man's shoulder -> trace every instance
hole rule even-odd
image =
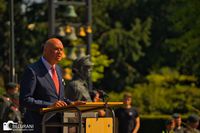
[[[120,107],[118,108],[116,108],[115,111],[117,113],[124,111],[124,108]]]
[[[176,128],[174,129],[175,133],[185,133],[183,132],[187,129],[186,128],[181,126],[182,127]]]
[[[136,107],[132,107],[131,106],[130,111],[137,112],[138,112],[138,108]]]
[[[196,129],[192,129],[192,130],[188,128],[187,127],[184,133],[200,133],[200,131]]]
[[[45,69],[45,67],[42,61],[40,60],[37,61],[31,64],[28,64],[26,68],[27,71],[31,71],[29,70],[37,72],[38,70],[40,73],[41,69],[42,71],[44,67]]]
[[[10,98],[8,96],[4,95],[2,96],[0,96],[0,102],[2,103],[6,103],[4,104],[10,105],[12,102]]]
[[[36,68],[36,67],[41,65],[42,64],[43,64],[42,60],[40,59],[35,62],[28,65],[28,67],[32,68]]]
[[[76,85],[81,86],[85,83],[84,82],[78,79],[73,79],[67,84],[71,85],[75,85],[78,86]]]
[[[138,108],[134,107],[132,107],[131,110],[132,114],[133,112],[135,116],[138,117],[139,115],[139,113]]]

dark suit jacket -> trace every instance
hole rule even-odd
[[[41,59],[35,63],[28,66],[25,71],[22,77],[20,84],[20,106],[24,108],[25,106],[26,110],[24,116],[24,123],[27,124],[34,124],[34,131],[36,132],[40,132],[41,130],[41,123],[43,115],[39,113],[39,109],[51,105],[55,102],[59,100],[63,100],[64,98],[64,87],[62,83],[62,72],[59,66],[56,65],[56,70],[58,75],[60,86],[60,92],[59,96],[56,92],[55,86],[53,81],[51,77]]]

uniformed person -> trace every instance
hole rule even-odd
[[[175,124],[175,123],[173,119],[167,119],[165,122],[165,129],[161,132],[164,133],[176,133],[174,132]]]
[[[10,120],[14,122],[21,122],[21,114],[19,110],[19,85],[15,83],[11,82],[10,82],[5,86],[6,92],[7,93],[2,96],[0,96],[0,119],[1,123],[6,122]]]
[[[173,121],[174,120],[175,125],[174,132],[177,133],[184,133],[185,129],[182,125],[182,119],[180,114],[179,113],[174,113],[172,116]]]
[[[90,74],[92,66],[93,65],[90,60],[90,56],[84,56],[86,57],[77,58],[74,62],[72,67],[73,77],[71,81],[69,83],[66,88],[66,97],[71,100],[74,101],[92,101],[89,93],[88,82],[88,81]]]
[[[197,129],[199,125],[199,120],[200,120],[199,116],[195,114],[192,114],[188,116],[187,120],[187,124],[186,129],[184,133],[200,133],[200,131]]]

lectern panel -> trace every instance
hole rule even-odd
[[[113,133],[113,119],[111,118],[87,118],[86,121],[86,133]]]

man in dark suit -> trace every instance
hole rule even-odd
[[[67,106],[67,105],[64,101],[64,87],[62,83],[62,73],[61,68],[57,65],[56,65],[62,58],[64,54],[63,51],[63,45],[61,41],[59,39],[55,38],[49,38],[45,43],[43,47],[43,56],[36,62],[30,65],[26,68],[21,80],[20,87],[21,85],[20,96],[20,106],[26,110],[24,114],[24,124],[34,124],[34,132],[39,133],[41,132],[41,124],[43,115],[39,112],[40,109],[46,107],[58,107]],[[50,128],[46,129],[51,131],[49,132],[60,132],[62,131],[58,128]],[[59,121],[61,120],[61,116],[57,115],[56,115],[52,118],[52,121]]]

